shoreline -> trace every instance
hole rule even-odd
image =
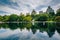
[[[15,22],[10,21],[12,22],[0,22],[1,23],[60,23],[60,22],[52,21],[27,21],[29,22],[25,21],[21,21],[19,22],[13,21]]]

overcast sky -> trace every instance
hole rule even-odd
[[[37,11],[46,11],[46,10],[49,5],[56,11],[60,6],[60,0],[0,0],[0,15],[10,14],[15,13],[16,14],[20,14],[20,12],[27,13],[25,12],[30,12],[34,9]]]

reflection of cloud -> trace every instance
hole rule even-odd
[[[2,29],[0,29],[0,34],[6,32],[6,30]]]
[[[60,40],[60,36],[56,30],[55,35],[53,35],[53,38],[57,39],[56,38],[58,39],[56,40]]]
[[[3,31],[6,31],[4,32],[2,32],[2,29],[1,30],[2,33],[0,33],[0,38],[4,38],[10,36],[19,32],[20,32],[19,29],[18,29],[13,32],[12,30],[8,29],[3,29]]]
[[[42,33],[37,30],[37,32],[35,34],[32,33],[32,31],[28,31],[25,29],[21,31],[20,29],[17,29],[13,31],[9,29],[6,29],[6,31],[4,33],[0,33],[0,39],[5,38],[5,39],[10,39],[10,40],[16,39],[16,40],[59,40],[60,39],[60,36],[59,35],[57,35],[57,32],[56,31],[53,37],[49,38],[46,32],[44,32]],[[57,37],[58,36],[58,37]]]

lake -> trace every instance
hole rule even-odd
[[[31,23],[0,23],[0,40],[60,40],[60,24],[59,26],[60,23],[33,23],[35,24]]]

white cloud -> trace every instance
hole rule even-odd
[[[1,32],[2,30],[6,32],[2,33],[0,33],[0,38],[4,38],[10,36],[14,34],[18,34],[20,31],[21,33],[20,29],[17,29],[13,31],[9,29],[2,29],[4,28],[0,29]]]
[[[52,10],[53,8],[56,14],[57,9],[59,9],[60,8],[60,4],[59,4],[52,6]],[[48,7],[45,7],[41,9],[43,12],[46,12],[47,8]]]
[[[10,14],[15,13],[15,14],[19,14],[20,12],[20,11],[10,8],[6,6],[0,6],[0,10],[1,10]]]
[[[12,1],[17,3],[19,6],[19,11],[21,9],[24,13],[31,10],[36,8],[37,7],[41,5],[46,5],[52,1],[52,0],[47,1],[49,0],[12,0]]]
[[[20,12],[26,13],[27,12],[31,12],[33,10],[31,9],[36,9],[36,7],[38,7],[42,5],[49,5],[50,4],[52,0],[11,0],[13,3],[17,3],[18,6],[14,5],[15,4],[10,5],[10,6],[9,8],[9,5],[5,6],[3,5],[2,7],[0,4],[0,10],[7,12],[11,14],[11,13],[20,14]],[[59,5],[60,5],[60,4],[57,5],[55,6],[54,4],[53,9],[55,9],[55,10],[59,7],[60,7]],[[43,10],[45,12],[47,7],[45,7],[43,8],[40,9]],[[11,6],[15,8],[17,9],[15,9],[11,8],[10,9]]]
[[[60,4],[56,4],[58,5],[55,5],[52,7],[55,11],[60,8]]]
[[[48,7],[45,7],[41,9],[41,11],[46,12],[47,8]]]
[[[14,1],[18,2],[17,3],[20,7],[23,6],[29,5],[30,7],[34,9],[38,6],[41,5],[45,5],[52,1],[52,0],[47,1],[49,0],[16,0],[18,1],[14,0]]]

